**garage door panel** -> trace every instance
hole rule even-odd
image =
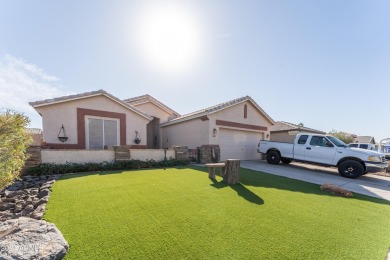
[[[257,152],[257,145],[260,139],[263,139],[263,134],[249,131],[236,130],[230,129],[220,129],[219,142],[220,147],[221,151],[221,160],[231,159],[250,160],[258,159],[261,157]]]

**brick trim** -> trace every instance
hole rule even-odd
[[[201,117],[200,116],[201,121],[205,121],[209,120],[208,116],[206,115]]]
[[[77,108],[77,136],[78,142],[75,144],[47,143],[47,145],[54,149],[86,149],[86,141],[85,116],[92,116],[112,118],[119,119],[120,123],[120,130],[119,128],[120,136],[120,145],[126,145],[126,114],[104,111],[88,109],[81,108]]]
[[[232,127],[248,129],[255,130],[267,131],[268,128],[263,126],[255,125],[246,124],[234,122],[221,120],[216,120],[216,125]]]

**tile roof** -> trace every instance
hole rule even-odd
[[[101,89],[100,90],[88,92],[72,95],[59,97],[57,98],[42,100],[33,102],[29,102],[30,105],[35,108],[37,107],[49,105],[59,103],[75,100],[86,98],[94,96],[103,95],[109,98],[123,106],[144,117],[148,119],[149,120],[153,120],[150,116],[138,109],[123,101],[116,97]]]
[[[190,113],[186,114],[167,122],[161,125],[168,125],[185,121],[195,118],[213,113],[219,111],[246,101],[250,101],[260,112],[264,114],[269,121],[274,124],[274,120],[253,100],[250,96],[247,96],[243,97],[232,100],[222,103],[209,107]]]
[[[298,125],[290,123],[283,121],[277,121],[271,128],[271,132],[275,132],[290,131],[295,130],[311,132],[322,134],[326,134],[326,132],[310,128],[304,126],[302,127]]]
[[[149,101],[153,103],[161,108],[167,112],[171,114],[173,114],[177,116],[180,116],[180,114],[167,106],[153,97],[148,94],[140,96],[131,98],[130,98],[123,100],[125,102],[133,106],[134,106],[145,103],[145,102]]]

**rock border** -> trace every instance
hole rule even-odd
[[[43,218],[44,212],[51,193],[52,185],[59,179],[59,175],[44,175],[42,176],[23,176],[20,180],[16,180],[13,184],[0,191],[0,221],[5,221],[22,217],[28,217],[39,220]]]

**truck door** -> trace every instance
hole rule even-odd
[[[294,159],[299,160],[305,160],[306,143],[308,139],[308,135],[301,135],[294,145]]]
[[[308,145],[305,145],[305,160],[307,161],[314,162],[331,165],[336,152],[336,148],[326,137],[322,136],[312,136]]]

